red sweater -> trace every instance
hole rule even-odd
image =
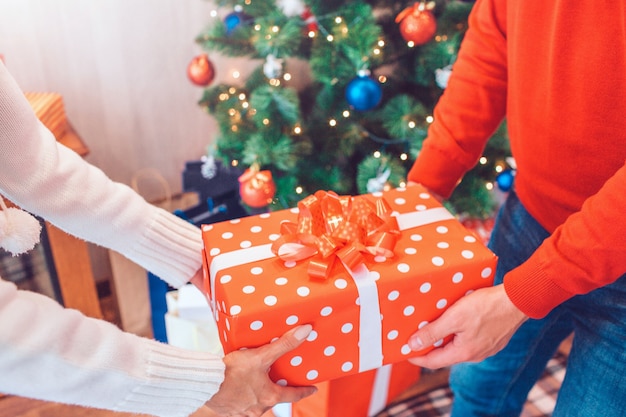
[[[470,25],[447,88],[435,110],[433,123],[418,159],[409,173],[409,180],[421,183],[443,196],[449,196],[458,180],[478,161],[487,139],[506,116],[512,149],[517,165],[515,188],[524,206],[551,235],[524,264],[510,272],[504,278],[505,289],[512,302],[530,317],[543,317],[553,308],[567,299],[613,282],[626,272],[626,37],[626,1],[616,0],[599,3],[579,1],[477,0],[470,18]]]

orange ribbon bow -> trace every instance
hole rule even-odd
[[[364,197],[339,196],[333,192],[320,191],[305,198],[298,203],[299,212],[297,222],[282,222],[281,227],[281,237],[272,244],[272,252],[284,261],[298,261],[309,257],[308,273],[311,278],[326,280],[333,264],[337,257],[351,270],[365,261],[361,253],[368,253],[390,257],[394,255],[393,250],[400,233],[396,218],[391,215],[392,210],[387,202],[381,197],[372,202]]]

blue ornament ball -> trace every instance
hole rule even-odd
[[[377,81],[368,76],[358,76],[349,82],[345,91],[345,96],[349,104],[355,109],[360,111],[364,111],[372,109],[378,105],[382,98],[382,91],[381,87]]]
[[[514,174],[512,170],[505,170],[499,174],[496,178],[496,182],[500,190],[505,192],[509,191],[512,187],[514,180]]]
[[[227,15],[224,19],[224,23],[226,27],[226,34],[228,35],[232,34],[232,32],[243,24],[247,23],[250,19],[250,17],[244,13],[239,11],[233,11]]]

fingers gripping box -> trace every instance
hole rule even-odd
[[[295,208],[202,226],[205,249],[205,288],[214,312],[221,341],[226,353],[238,349],[266,344],[296,325],[311,324],[314,330],[303,344],[274,363],[269,375],[281,384],[308,385],[378,368],[386,364],[396,363],[421,353],[412,352],[407,345],[408,338],[417,328],[440,316],[447,307],[471,290],[492,285],[496,258],[473,233],[464,227],[421,186],[410,186],[352,198],[318,193],[305,199]]]

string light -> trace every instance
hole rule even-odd
[[[327,37],[327,41],[330,42],[332,42],[334,39],[333,35],[330,35],[330,33]]]
[[[217,10],[213,9],[215,10],[211,10],[209,14],[211,18],[212,17],[217,17],[217,14],[218,16]]]
[[[487,162],[487,158],[484,156],[483,156],[479,159],[479,163],[482,165],[485,165]]]
[[[241,75],[239,71],[235,70],[232,73],[232,77],[236,79],[240,78],[240,74]]]
[[[426,119],[425,119],[427,123],[432,123],[434,120],[433,116],[427,116]]]
[[[295,126],[294,129],[294,134],[298,135],[301,134],[302,130],[300,126]]]
[[[286,73],[283,75],[283,79],[286,81],[290,81],[292,77],[290,73]]]
[[[266,118],[264,120],[263,118],[262,124],[266,126],[270,124],[270,120]]]
[[[408,126],[410,129],[414,129],[416,127],[416,123],[414,121],[410,121],[408,122]]]
[[[402,161],[406,161],[408,159],[408,155],[407,154],[403,152],[400,156],[400,158]]]
[[[485,188],[490,191],[492,191],[494,187],[494,184],[492,182],[488,182],[485,184]]]
[[[314,31],[309,31],[308,34],[309,38],[314,38],[316,36],[316,32]]]
[[[337,121],[335,119],[331,119],[329,120],[329,124],[331,127],[335,127],[337,125]]]
[[[295,189],[295,192],[298,194],[302,194],[303,190],[303,187],[299,186],[298,185]]]
[[[381,156],[381,152],[379,151],[375,151],[373,154],[374,158],[380,158]]]
[[[232,160],[231,162],[231,166],[236,167],[239,165],[239,161],[235,159],[236,160]]]
[[[350,117],[350,113],[349,110],[344,110],[342,114],[344,118],[346,118]]]

